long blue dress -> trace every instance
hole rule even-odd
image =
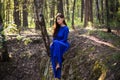
[[[53,67],[54,76],[55,78],[59,78],[60,79],[61,78],[61,74],[62,64],[63,54],[68,50],[69,46],[69,44],[67,40],[68,38],[69,30],[67,26],[63,26],[65,27],[60,27],[60,28],[57,34],[53,39],[53,42],[50,47],[51,55],[52,69]],[[56,70],[56,63],[59,63],[60,67],[60,68]]]

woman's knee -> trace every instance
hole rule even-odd
[[[57,40],[54,40],[53,42],[54,44],[58,44],[61,43]]]

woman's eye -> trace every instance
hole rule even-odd
[[[57,18],[57,20],[60,20],[60,18]]]

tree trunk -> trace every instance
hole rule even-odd
[[[105,4],[106,2],[106,22],[107,32],[111,32],[111,29],[109,25],[109,7],[108,0],[106,0]]]
[[[96,0],[96,10],[97,18],[99,21],[100,23],[100,13],[99,4],[98,0]]]
[[[104,13],[103,8],[104,10],[103,5],[103,0],[101,0],[101,17],[100,21],[103,25],[104,23],[104,18],[103,11]]]
[[[81,22],[83,22],[83,18],[84,6],[84,0],[81,0]]]
[[[42,3],[43,5],[43,0],[34,0],[35,10],[36,15],[35,13],[36,17],[34,18],[37,19],[36,22],[37,20],[36,24],[41,31],[42,36],[45,46],[47,50],[48,55],[50,55],[49,48],[50,43],[48,34],[46,28],[44,17],[43,13],[42,15],[43,11],[43,7]]]
[[[85,28],[88,24],[88,22],[94,23],[93,22],[93,13],[92,9],[93,11],[92,6],[92,0],[85,0],[85,13],[84,26]]]
[[[10,18],[10,0],[8,0],[6,6],[6,11],[7,9],[6,14],[7,24],[9,24]]]
[[[69,0],[66,0],[67,12],[67,19],[69,22],[70,18],[69,7]]]
[[[75,29],[74,24],[74,14],[75,8],[76,0],[74,0],[73,8],[72,19],[72,28]]]
[[[19,12],[20,14],[19,9],[19,4],[18,0],[14,0],[14,12],[13,17],[14,15],[14,21],[18,28],[21,26],[21,22]]]
[[[51,6],[50,18],[50,26],[53,26],[54,22],[55,9],[55,0],[53,0],[51,1],[51,5],[50,8]]]
[[[57,0],[57,7],[58,13],[60,13],[64,14],[63,9],[63,1],[61,0]]]
[[[47,52],[48,56],[50,56],[50,50],[49,50],[49,47],[50,47],[50,39],[49,39],[48,33],[47,34],[46,25],[45,25],[45,20],[44,20],[44,17],[42,13],[43,13],[43,0],[34,0],[34,5],[35,5],[35,15],[36,15],[35,19],[38,19],[36,20],[37,21],[36,24],[41,31],[42,38]],[[47,75],[44,75],[44,73],[41,74],[41,76],[43,76],[43,77],[45,80],[49,80],[50,78],[49,77],[50,74],[49,74],[49,70],[47,70]],[[49,61],[49,58],[48,61]],[[48,64],[49,67],[49,64]],[[44,76],[43,75],[44,75]]]
[[[3,33],[2,35],[3,27],[3,20],[0,14],[0,35],[2,38],[2,46],[1,44],[2,48],[1,50],[2,54],[2,59],[0,60],[5,61],[9,61],[9,56],[7,48],[7,44],[5,39],[5,35]]]
[[[27,0],[24,0],[23,3],[23,25],[24,27],[28,27],[28,18],[27,5]]]
[[[93,1],[91,0],[89,2],[89,8],[90,12],[89,10],[90,14],[89,12],[90,18],[89,16],[89,21],[93,23],[93,5],[92,7]]]
[[[3,11],[2,8],[3,10],[3,5],[4,5],[0,0],[0,15],[2,16]],[[1,18],[2,20],[2,17]]]
[[[84,23],[84,27],[86,27],[88,23],[89,19],[89,13],[88,9],[89,5],[88,7],[89,3],[89,1],[85,0],[85,14]]]

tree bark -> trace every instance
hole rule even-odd
[[[74,16],[75,8],[76,0],[74,0],[73,6],[73,10],[71,11],[73,11],[72,16],[72,28],[75,29],[74,24]]]
[[[69,0],[66,0],[67,12],[67,19],[69,22],[70,18],[69,7]]]
[[[21,26],[20,14],[19,9],[19,4],[18,0],[14,0],[14,12],[13,17],[14,15],[14,21],[18,28]]]
[[[63,9],[63,1],[61,0],[57,0],[57,7],[58,13],[60,13],[64,14]]]
[[[55,0],[53,0],[51,1],[51,5],[50,8],[51,6],[50,18],[50,26],[53,26],[54,22],[55,10]]]
[[[109,7],[108,0],[106,0],[105,5],[106,3],[106,22],[107,32],[111,32],[111,29],[109,25],[109,18],[108,20],[109,16]]]
[[[50,55],[49,48],[50,43],[48,34],[46,28],[44,17],[43,13],[42,15],[43,10],[43,6],[42,3],[43,5],[43,0],[34,0],[35,8],[36,18],[34,19],[38,19],[37,20],[36,24],[41,31],[42,36],[45,46],[47,50],[48,56]]]
[[[92,0],[85,0],[85,13],[84,26],[85,28],[88,24],[88,22],[94,23],[93,22],[93,13]]]
[[[89,20],[89,14],[88,9],[89,5],[88,7],[89,4],[89,1],[85,0],[85,14],[84,23],[84,27],[86,27]]]
[[[2,46],[1,44],[2,48],[1,50],[2,54],[2,59],[0,60],[5,61],[9,61],[9,56],[7,48],[7,44],[5,39],[5,35],[2,33],[3,29],[3,20],[0,14],[0,35],[2,38]]]
[[[97,18],[99,21],[100,23],[100,13],[99,4],[98,0],[96,0],[96,10]]]
[[[101,0],[101,14],[100,21],[103,25],[104,23],[104,17],[103,12],[104,14],[103,8],[104,10],[103,5],[103,0]]]
[[[50,40],[47,32],[45,23],[44,16],[42,13],[43,13],[43,0],[34,0],[35,10],[35,15],[36,15],[35,19],[37,19],[37,20],[36,24],[41,31],[43,41],[47,52],[48,56],[50,56]],[[43,76],[43,74],[45,78],[43,79],[48,80],[49,80],[49,70],[47,70],[47,74],[45,77],[44,73],[40,76]],[[49,59],[48,60],[49,62]],[[49,64],[48,63],[48,65],[49,65]]]
[[[28,27],[28,18],[27,5],[27,0],[24,0],[23,3],[23,25],[24,27]]]
[[[84,0],[81,0],[81,22],[83,22],[83,18],[84,6]]]

